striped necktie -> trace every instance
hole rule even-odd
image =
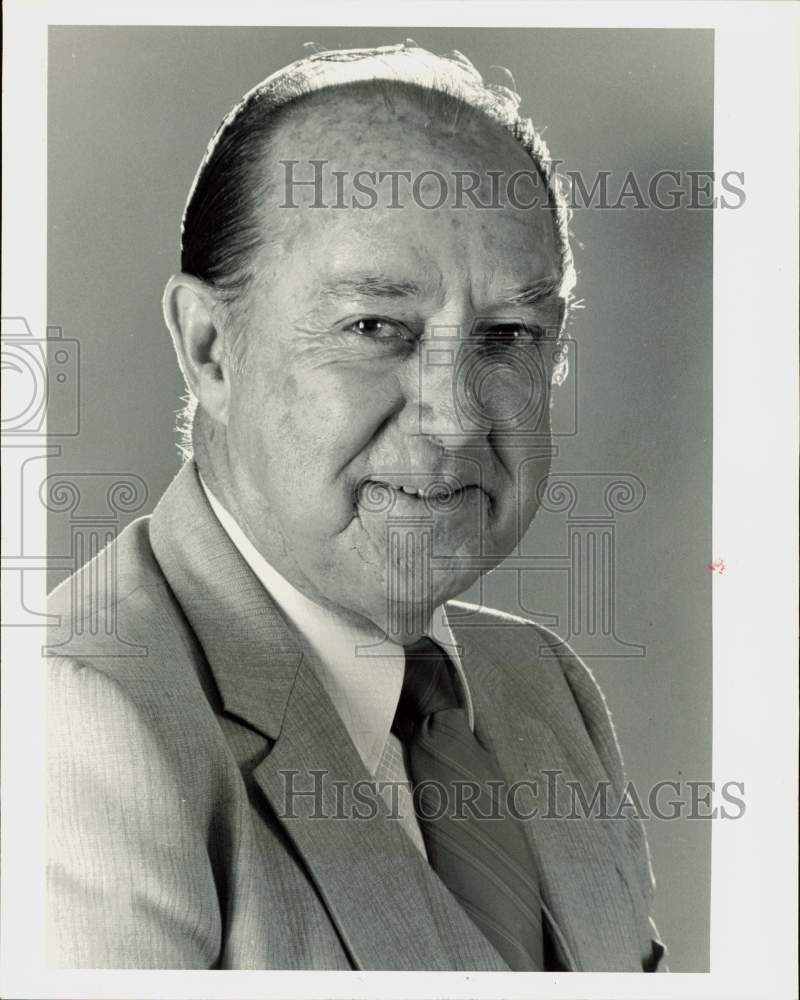
[[[535,864],[519,822],[508,812],[491,782],[504,783],[496,759],[483,747],[471,731],[465,711],[460,706],[452,676],[452,664],[439,646],[427,637],[406,648],[405,677],[392,729],[406,745],[417,814],[431,865],[473,921],[514,971],[540,971],[544,968],[541,900]],[[461,794],[456,791],[456,783],[462,783]]]

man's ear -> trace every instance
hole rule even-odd
[[[197,399],[200,406],[215,420],[227,425],[230,385],[230,381],[222,332],[215,321],[215,300],[209,288],[200,279],[179,272],[170,278],[165,288],[162,304],[165,321],[171,333],[180,366],[187,385]]]

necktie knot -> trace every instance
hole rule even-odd
[[[459,708],[460,704],[451,671],[451,663],[442,649],[430,638],[424,637],[417,642],[405,648],[405,671],[403,684],[392,728],[403,741],[407,741],[418,726],[433,713],[448,709]]]

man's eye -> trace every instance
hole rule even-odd
[[[397,338],[406,340],[411,339],[411,334],[403,325],[395,321],[379,317],[363,317],[350,324],[345,328],[347,332],[353,332],[362,336],[379,340]]]
[[[541,335],[541,328],[515,322],[511,323],[499,324],[482,331],[482,336],[487,346],[492,347],[502,347],[529,344],[539,339]]]

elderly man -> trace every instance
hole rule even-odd
[[[68,966],[264,969],[653,970],[663,951],[650,919],[652,879],[642,825],[615,808],[625,777],[604,700],[587,670],[557,637],[527,621],[451,600],[512,551],[534,516],[550,457],[550,386],[565,375],[559,339],[574,278],[563,204],[540,140],[509,85],[487,86],[464,56],[438,57],[408,42],[403,45],[315,54],[276,73],[244,97],[215,133],[189,196],[182,229],[182,271],[167,283],[163,309],[193,403],[191,454],[151,516],[133,523],[114,544],[117,579],[104,608],[121,638],[146,656],[115,656],[60,657],[58,633],[50,646],[49,937],[52,960]],[[69,595],[94,593],[92,564],[53,596],[55,614],[74,622]]]

